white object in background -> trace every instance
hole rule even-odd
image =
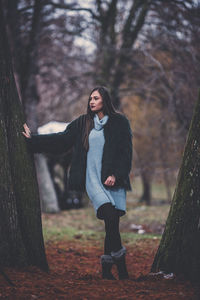
[[[142,229],[142,225],[132,224],[130,225],[130,229],[134,230],[138,230]]]
[[[174,278],[174,274],[172,273],[168,273],[170,274],[165,274],[163,277],[166,279],[173,279]]]
[[[52,179],[50,175],[46,159],[44,155],[42,154],[37,154],[36,156],[35,154],[36,163],[36,167],[38,180],[40,196],[42,209],[42,212],[49,213],[55,213],[60,211],[58,203],[57,195],[55,189]],[[47,134],[60,132],[64,131],[69,123],[60,122],[54,121],[52,121],[38,128],[37,130],[39,134]]]
[[[42,126],[38,127],[37,131],[38,131],[39,134],[47,134],[60,132],[64,131],[69,123],[53,121],[51,121],[47,123]]]
[[[155,272],[151,272],[147,275],[154,276],[163,275],[165,273],[162,271],[161,271],[154,273]]]

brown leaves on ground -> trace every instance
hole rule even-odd
[[[88,299],[126,299],[137,300],[141,299],[150,300],[179,300],[183,299],[192,300],[199,300],[198,292],[198,287],[179,278],[169,279],[165,279],[161,276],[152,276],[148,275],[159,241],[148,239],[139,241],[132,246],[127,247],[127,263],[130,279],[123,281],[115,280],[117,281],[101,280],[101,273],[100,258],[102,251],[98,245],[91,241],[86,243],[81,242],[77,240],[69,241],[50,242],[46,244],[46,251],[50,269],[50,273],[45,273],[35,267],[31,267],[21,270],[5,269],[5,271],[15,285],[14,287],[9,286],[2,276],[0,278],[0,299],[20,300],[43,299],[51,300],[60,299],[80,299],[84,300]],[[113,272],[117,278],[117,273],[114,265]]]

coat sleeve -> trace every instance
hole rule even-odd
[[[132,152],[133,154],[132,145],[132,138],[133,136],[130,124],[127,118],[124,118],[122,124],[120,124],[119,136],[118,145],[119,145],[118,150],[116,154],[116,158],[117,162],[115,165],[116,166],[114,170],[113,174],[116,178],[117,182],[125,179],[128,177],[131,170],[132,162]]]
[[[72,148],[75,142],[78,132],[77,119],[71,122],[66,128],[63,132],[48,134],[35,134],[31,135],[31,138],[26,138],[26,140],[28,144],[29,149],[34,153],[48,153],[59,154],[65,152],[66,152],[71,148]]]

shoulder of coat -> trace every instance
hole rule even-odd
[[[133,135],[129,120],[128,119],[124,114],[118,112],[114,114],[113,114],[111,118],[112,119],[111,124],[113,125],[113,129],[118,131],[121,132],[128,132],[132,138]]]
[[[81,122],[85,120],[86,120],[87,116],[86,114],[83,114],[81,115],[75,119],[73,121],[77,123]]]
[[[117,113],[112,114],[111,119],[116,120],[118,122],[122,123],[123,124],[127,124],[127,121],[129,124],[129,121],[127,117],[123,114],[119,112],[115,112]]]
[[[86,120],[88,119],[88,115],[87,114],[83,114],[79,116],[76,120],[78,128],[83,129],[81,128],[85,128]]]
[[[70,122],[67,127],[70,128],[68,127],[73,127],[78,128],[82,127],[86,119],[86,114],[82,114],[84,115],[81,115],[73,120],[73,121]]]
[[[84,120],[88,117],[87,116],[86,114],[83,114],[81,115],[76,119],[80,120]]]

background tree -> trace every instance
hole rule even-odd
[[[39,95],[37,82],[38,66],[38,53],[40,37],[40,32],[42,23],[42,19],[44,16],[44,1],[42,0],[31,2],[33,3],[32,7],[28,6],[28,12],[24,13],[24,6],[29,4],[28,2],[16,1],[14,2],[9,0],[4,3],[4,14],[6,15],[7,25],[9,32],[9,41],[11,45],[15,75],[18,81],[18,88],[24,107],[27,120],[32,132],[36,132],[38,127],[38,121],[37,106],[39,102]],[[41,200],[43,211],[48,212],[58,212],[59,209],[53,183],[49,174],[46,161],[43,155],[35,155],[35,160],[38,179],[41,169],[43,176],[43,180],[47,183],[42,185],[40,180],[38,180]],[[48,198],[43,195],[48,194]],[[24,31],[24,24],[26,29]],[[51,193],[48,193],[50,189]],[[23,8],[20,9],[21,5]]]
[[[31,85],[35,84],[37,95],[33,113],[37,114],[38,127],[51,120],[68,122],[80,114],[85,112],[88,94],[92,87],[97,84],[107,84],[110,88],[117,108],[123,109],[122,104],[124,98],[129,98],[129,109],[133,100],[137,97],[141,98],[143,113],[147,122],[143,122],[139,117],[135,116],[135,121],[126,109],[127,114],[132,121],[132,127],[135,135],[135,149],[140,151],[140,162],[135,173],[141,175],[143,186],[142,200],[151,198],[151,184],[155,178],[163,178],[166,187],[168,202],[171,198],[171,180],[175,175],[180,162],[180,156],[185,140],[199,83],[199,17],[199,7],[196,1],[184,0],[163,1],[158,0],[152,1],[109,0],[103,1],[92,0],[86,3],[59,1],[40,1],[40,12],[37,19],[40,25],[35,27],[34,31],[36,38],[35,46],[34,73]],[[33,30],[33,16],[36,9],[35,1],[18,0],[14,2],[9,0],[5,2],[7,21],[10,32],[12,48],[19,51],[13,51],[13,55],[17,55],[21,59],[15,59],[15,64],[19,67],[15,74],[22,73],[26,55],[31,40],[30,35]],[[154,141],[150,139],[149,150],[144,140],[149,140],[150,126],[155,129],[157,125],[161,133],[157,135],[156,153],[154,160],[148,159],[148,154],[152,153]],[[154,107],[158,106],[160,114],[158,118],[148,117],[148,109],[151,101]],[[143,138],[136,138],[140,134],[141,126],[145,127]],[[20,39],[16,40],[17,34],[21,35]],[[170,157],[166,151],[171,151]],[[16,77],[21,78],[21,74]],[[171,133],[169,129],[173,128]]]
[[[160,154],[155,156],[154,164],[156,173],[161,172],[166,188],[168,201],[171,197],[171,191],[170,187],[175,169],[179,167],[181,154],[190,120],[191,120],[192,112],[199,85],[199,58],[198,54],[199,34],[199,20],[198,15],[199,9],[198,5],[191,1],[164,1],[161,6],[156,0],[151,6],[145,25],[140,35],[137,47],[133,48],[129,54],[129,66],[126,71],[125,80],[126,84],[121,87],[120,94],[133,99],[135,98],[130,95],[135,95],[141,98],[143,102],[141,109],[146,110],[145,120],[150,116],[148,110],[149,102],[153,103],[160,109],[159,120],[157,125],[157,118],[152,115],[151,126],[158,126],[160,133],[157,137],[157,145],[153,148],[156,152],[158,148]],[[144,121],[140,129],[137,122],[138,117],[135,115],[135,122],[132,123],[135,131],[135,145],[136,149],[140,148],[141,162],[144,161],[147,168],[152,162],[151,158],[145,160],[145,151],[141,152],[141,148],[137,144],[140,140],[136,138],[144,125],[147,133],[149,128]],[[153,170],[150,166],[150,172],[149,177],[145,172],[146,180],[143,180],[144,190],[143,195],[148,195],[148,191],[152,181]],[[146,147],[145,140],[150,139],[148,134],[144,136],[143,150]],[[127,111],[128,116],[131,117],[128,108]],[[150,22],[153,26],[149,26]]]
[[[12,266],[23,266],[28,264],[37,266],[48,271],[48,267],[45,255],[42,231],[40,205],[37,184],[32,159],[27,151],[25,142],[21,133],[24,118],[16,87],[12,69],[11,56],[9,50],[6,34],[4,20],[3,16],[2,1],[0,1],[0,79],[0,120],[1,124],[0,131],[1,136],[0,141],[1,144],[0,149],[1,153],[0,158],[1,169],[0,170],[0,207],[1,215],[0,219],[1,259],[1,265]]]
[[[177,181],[176,187],[171,207],[164,232],[152,266],[152,270],[153,272],[161,270],[167,273],[173,272],[178,275],[182,275],[191,280],[199,281],[200,277],[200,197],[200,134],[200,95],[196,104],[187,139],[184,151],[183,158]]]
[[[166,197],[169,203],[171,200],[171,189],[176,176],[176,171],[180,163],[179,157],[182,152],[182,147],[179,140],[177,144],[177,131],[176,118],[174,114],[165,109],[155,101],[146,101],[141,97],[129,94],[130,95],[122,99],[122,107],[132,124],[134,135],[133,143],[134,149],[133,158],[133,171],[134,175],[144,177],[142,183],[146,185],[139,201],[148,205],[151,205],[152,193],[151,189],[152,185],[152,181],[159,183],[161,181],[165,183],[164,175],[167,171],[170,176],[166,185]],[[162,129],[163,123],[167,125],[164,134]],[[165,161],[163,158],[164,155]]]
[[[97,43],[96,58],[96,63],[98,71],[97,74],[96,82],[104,85],[108,84],[110,87],[114,105],[118,110],[120,107],[120,97],[119,92],[120,88],[124,83],[125,76],[129,61],[129,55],[137,40],[139,34],[145,23],[145,19],[149,10],[151,1],[122,1],[115,0],[109,1],[97,1],[95,2],[97,9],[97,18],[96,27],[99,29],[95,31]]]
[[[25,109],[28,124],[30,127],[32,132],[36,132],[39,125],[37,110],[38,103],[40,103],[41,92],[40,92],[37,78],[40,71],[39,62],[39,53],[41,40],[44,35],[45,29],[49,24],[48,16],[49,10],[44,4],[46,3],[42,0],[38,1],[31,1],[31,6],[29,1],[14,1],[16,2],[10,1],[4,3],[4,10],[9,30],[10,43],[12,47],[13,60],[15,68],[16,78],[18,78],[18,87]],[[42,206],[43,212],[58,212],[59,210],[57,198],[53,183],[50,176],[45,158],[43,155],[35,155],[35,160]]]

